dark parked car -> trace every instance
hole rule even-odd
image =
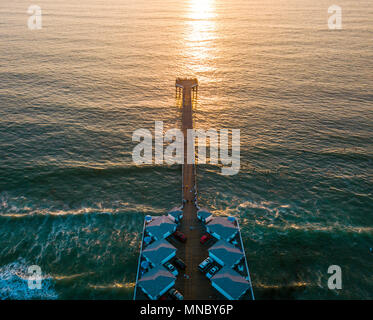
[[[184,243],[187,241],[187,237],[181,232],[177,230],[177,231],[174,232],[174,237],[178,239],[180,241]]]
[[[173,266],[170,262],[166,262],[164,265],[173,275],[177,276],[178,274],[178,272],[174,265]]]
[[[169,293],[172,298],[178,300],[183,300],[184,298],[182,294],[178,291],[175,289],[173,288],[169,290]]]
[[[213,237],[209,234],[206,234],[202,236],[200,240],[200,243],[203,244],[205,243]]]
[[[186,266],[184,262],[179,258],[175,258],[173,261],[174,265],[175,265],[179,268],[183,270],[187,269],[186,268]]]

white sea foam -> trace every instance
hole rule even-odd
[[[28,266],[24,259],[20,259],[16,261],[6,265],[0,266],[0,300],[11,299],[21,300],[38,299],[57,299],[58,295],[54,288],[53,279],[47,276],[43,276],[41,289],[28,289],[28,276],[27,272]]]

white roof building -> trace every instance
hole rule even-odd
[[[168,212],[168,215],[172,221],[176,221],[177,222],[183,218],[183,211],[179,208],[176,207],[172,209]]]
[[[156,300],[158,299],[171,288],[173,287],[175,283],[176,277],[167,270],[162,266],[157,266],[142,276],[138,283],[139,286],[148,297],[152,300]]]
[[[200,209],[199,211],[198,209],[197,215],[198,219],[205,223],[207,223],[212,219],[213,219],[212,213],[205,209]]]
[[[175,232],[177,225],[167,216],[153,216],[151,221],[147,222],[145,228],[146,232],[157,240],[165,239],[166,238],[174,232]]]
[[[214,217],[211,221],[206,224],[206,230],[212,235],[218,239],[223,239],[221,240],[229,241],[234,238],[237,234],[238,232],[238,228],[234,221],[230,221],[228,217]]]
[[[167,240],[163,239],[162,240],[158,240],[152,243],[143,250],[143,257],[144,257],[150,262],[154,265],[160,264],[161,265],[165,263],[170,260],[170,259],[176,255],[176,251],[177,249],[170,243]]]
[[[221,265],[231,267],[231,268],[237,264],[244,258],[244,254],[240,249],[225,241],[221,240],[217,241],[212,247],[208,249],[209,255],[209,256]]]
[[[229,267],[224,267],[214,275],[211,279],[212,286],[216,289],[229,300],[239,300],[250,288],[249,282],[235,271]]]

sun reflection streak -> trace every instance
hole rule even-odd
[[[211,63],[216,55],[215,53],[216,49],[214,41],[217,37],[216,32],[216,17],[217,17],[215,0],[190,0],[186,17],[187,17],[187,31],[184,43],[186,49],[184,53],[189,62],[189,68],[192,69],[194,74],[197,74],[201,72],[207,72],[216,70]]]
[[[190,7],[190,12],[189,17],[193,19],[200,20],[205,20],[214,18],[216,16],[215,9],[215,0],[191,0]]]
[[[215,0],[191,0],[190,6],[190,10],[188,14],[189,19],[188,23],[192,30],[187,39],[187,40],[191,41],[195,41],[199,42],[213,39],[215,30],[216,28],[214,18],[216,17],[215,6]]]

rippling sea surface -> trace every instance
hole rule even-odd
[[[195,124],[201,128],[236,128],[241,130],[241,170],[237,176],[222,176],[218,166],[206,165],[198,167],[199,202],[216,213],[239,216],[256,299],[373,299],[373,255],[368,252],[373,243],[373,6],[372,0],[338,0],[343,16],[343,30],[332,31],[327,28],[328,7],[335,3],[324,0],[155,0],[82,0],[36,1],[42,10],[42,30],[31,31],[27,27],[29,1],[2,0],[0,4],[0,298],[85,299],[132,299],[144,214],[162,214],[180,202],[181,171],[179,166],[134,166],[131,156],[133,131],[140,128],[153,129],[155,120],[163,120],[167,129],[179,126],[180,110],[176,107],[174,81],[177,76],[197,76],[201,84]],[[27,290],[26,272],[29,265],[40,265],[44,275],[42,290]],[[329,265],[340,265],[343,273],[343,289],[334,291],[327,289]]]

